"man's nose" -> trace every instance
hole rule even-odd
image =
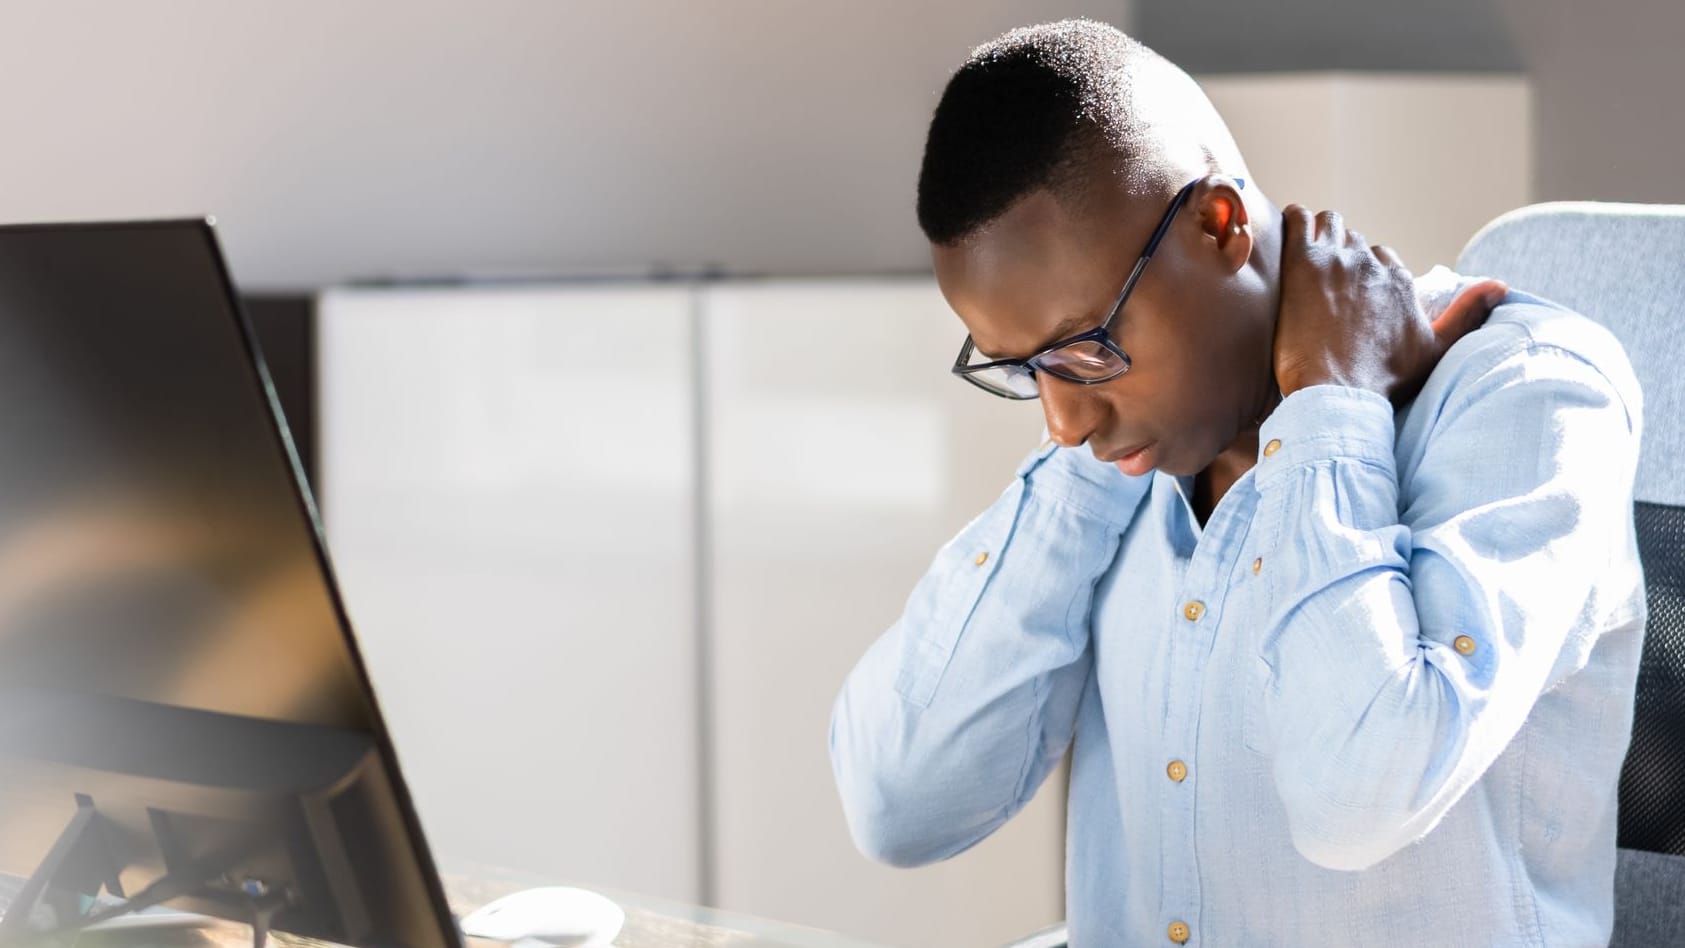
[[[1084,386],[1042,372],[1038,377],[1040,396],[1050,437],[1058,444],[1065,447],[1076,447],[1087,441],[1095,431],[1099,420],[1099,405]]]

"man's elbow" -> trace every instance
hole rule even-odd
[[[829,743],[835,782],[850,835],[857,848],[870,859],[893,866],[906,868],[927,864],[941,858],[936,846],[921,829],[920,821],[909,818],[908,793],[890,776],[902,770],[895,762],[882,760],[879,755],[862,753],[851,739],[843,704],[840,700],[832,718]]]
[[[1320,833],[1295,830],[1293,834],[1293,846],[1306,860],[1322,868],[1336,871],[1359,872],[1375,866],[1402,847],[1384,838],[1353,836],[1338,837]]]
[[[1375,733],[1406,735],[1394,741],[1378,742],[1372,734],[1336,747],[1299,740],[1277,748],[1273,769],[1275,789],[1284,809],[1293,846],[1307,861],[1330,870],[1354,872],[1370,869],[1428,834],[1462,793],[1447,780],[1458,771],[1444,762],[1457,760],[1466,742],[1466,729],[1456,711],[1455,695],[1399,718],[1403,727],[1383,728]]]
[[[1355,807],[1313,794],[1283,795],[1292,843],[1301,856],[1315,865],[1329,870],[1355,872],[1366,870],[1380,863],[1418,838],[1406,818],[1390,812],[1384,807]]]
[[[938,861],[946,856],[937,840],[931,838],[910,821],[898,817],[892,808],[885,806],[850,806],[845,800],[844,809],[851,838],[859,851],[874,861],[898,868],[914,868]]]
[[[856,847],[869,859],[895,867],[908,868],[930,864],[953,856],[987,833],[986,829],[975,833],[965,821],[957,821],[943,787],[920,771],[907,767],[904,760],[850,753],[850,744],[833,731],[832,760],[836,785],[849,832]]]

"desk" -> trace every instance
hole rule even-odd
[[[612,890],[589,887],[616,901],[626,912],[627,922],[614,943],[615,948],[882,948],[824,931]],[[201,923],[158,929],[135,929],[86,932],[79,937],[79,948],[250,948],[250,927],[208,918]],[[496,899],[522,889],[559,884],[555,881],[511,871],[477,867],[460,867],[442,876],[451,909],[459,918]],[[324,942],[276,933],[269,942],[277,948],[336,948]],[[465,937],[466,948],[503,948],[502,943]],[[0,889],[0,907],[11,893]]]
[[[625,910],[628,921],[614,944],[615,948],[814,948],[879,948],[883,947],[824,931],[593,886],[581,886],[608,896]],[[508,871],[476,866],[442,874],[451,910],[460,917],[489,902],[519,890],[558,883]],[[465,938],[467,948],[492,948],[500,943]]]

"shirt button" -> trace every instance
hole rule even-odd
[[[1167,933],[1170,940],[1177,944],[1185,944],[1189,939],[1190,935],[1190,931],[1187,925],[1182,922],[1178,921],[1170,924]]]
[[[1167,766],[1167,774],[1171,780],[1178,783],[1183,781],[1187,774],[1187,768],[1184,762],[1178,760],[1174,760]]]
[[[1260,557],[1254,560],[1251,567],[1252,572],[1256,575],[1260,573],[1263,563],[1262,557]]]
[[[989,553],[986,551],[978,553],[974,561],[976,566],[983,566],[987,561],[989,557]]]
[[[1183,614],[1186,619],[1190,621],[1197,621],[1202,618],[1205,612],[1205,605],[1197,600],[1186,603],[1183,610]]]
[[[1266,444],[1263,450],[1264,457],[1270,457],[1280,449],[1282,442],[1278,439],[1273,439]]]
[[[1466,635],[1460,635],[1454,640],[1453,644],[1456,651],[1465,656],[1472,654],[1476,649],[1476,643],[1472,638]]]

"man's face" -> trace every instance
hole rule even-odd
[[[1127,374],[1105,383],[1084,385],[1039,373],[1040,400],[1052,438],[1064,446],[1088,443],[1097,459],[1114,462],[1144,446],[1119,467],[1137,475],[1156,468],[1172,474],[1194,474],[1208,466],[1265,408],[1273,379],[1271,352],[1275,312],[1274,267],[1251,267],[1254,236],[1233,187],[1200,185],[1183,205],[1114,324],[1113,338],[1133,361]],[[992,358],[1027,357],[1056,341],[1100,325],[1170,202],[1170,197],[1128,195],[1108,177],[1079,211],[1067,208],[1044,190],[1020,199],[998,219],[956,247],[932,246],[937,284],[982,353]]]

